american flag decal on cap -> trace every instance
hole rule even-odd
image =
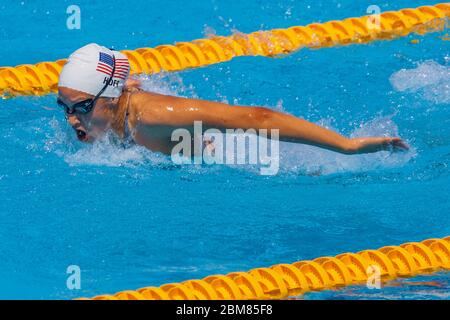
[[[99,52],[99,60],[96,69],[98,71],[111,76],[112,70],[113,72],[114,61],[112,56],[103,52]],[[128,74],[129,70],[129,64],[128,59],[124,58],[123,59],[117,58],[115,60],[115,68],[114,77],[125,80]]]

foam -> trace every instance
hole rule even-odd
[[[405,92],[418,93],[422,98],[437,104],[446,104],[450,103],[450,67],[441,65],[434,61],[427,61],[420,64],[415,69],[402,69],[391,75],[390,80],[393,87],[396,91]]]

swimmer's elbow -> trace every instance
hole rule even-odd
[[[263,107],[251,107],[246,109],[251,109],[246,114],[250,123],[253,123],[253,127],[257,128],[260,127],[264,128],[268,127],[268,125],[273,119],[274,115],[274,111],[270,109]]]

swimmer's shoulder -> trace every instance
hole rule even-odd
[[[161,106],[165,106],[175,101],[178,97],[151,92],[141,90],[132,92],[130,99],[130,103],[136,106],[144,108],[148,108]]]
[[[150,125],[153,124],[157,124],[166,123],[170,120],[170,116],[167,111],[167,106],[175,104],[173,102],[176,97],[150,92],[144,91],[134,91],[130,96],[130,100],[129,107],[133,117],[135,116],[145,123]]]

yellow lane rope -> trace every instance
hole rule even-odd
[[[386,281],[401,277],[411,277],[416,275],[432,273],[437,271],[450,269],[450,236],[442,239],[430,239],[419,242],[406,243],[399,246],[388,246],[375,250],[366,250],[355,253],[346,253],[333,257],[323,257],[308,261],[301,261],[290,264],[280,264],[265,268],[258,268],[245,272],[235,272],[224,275],[213,275],[200,280],[190,280],[179,283],[166,284],[159,287],[145,287],[135,291],[129,290],[110,295],[101,295],[91,298],[95,300],[137,300],[141,299],[160,300],[197,300],[238,299],[243,300],[266,299],[282,299],[292,296],[297,296],[307,292],[367,283],[368,278],[372,275],[370,270],[378,270],[382,281]]]
[[[359,43],[367,43],[372,41],[392,39],[414,33],[422,34],[442,30],[446,27],[446,21],[450,14],[450,3],[443,3],[432,6],[424,6],[413,9],[406,9],[381,13],[379,16],[366,16],[322,23],[313,23],[306,26],[296,26],[285,29],[276,29],[268,31],[259,31],[248,34],[237,33],[230,36],[216,36],[206,39],[200,39],[189,42],[179,42],[174,45],[161,45],[154,48],[144,48],[122,51],[130,60],[132,73],[157,73],[163,71],[174,71],[203,66],[230,60],[237,56],[251,56],[258,55],[271,57],[292,52],[304,47],[311,48],[318,48]],[[20,95],[43,95],[56,91],[60,71],[66,60],[62,59],[55,62],[42,62],[34,65],[26,64],[13,67],[0,67],[0,96],[4,98]]]

